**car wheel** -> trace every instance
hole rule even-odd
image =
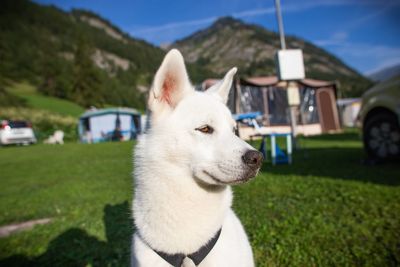
[[[364,125],[363,136],[364,146],[368,155],[373,158],[382,159],[387,159],[396,157],[400,157],[400,128],[396,116],[390,113],[380,113],[368,118]]]

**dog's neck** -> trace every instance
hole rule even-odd
[[[232,202],[232,194],[230,186],[219,187],[202,184],[192,177],[190,173],[182,170],[172,163],[156,161],[152,163],[142,161],[143,157],[139,147],[135,162],[135,192],[133,210],[136,229],[143,240],[154,249],[167,253],[179,253],[190,254],[197,250],[207,242],[221,227]]]

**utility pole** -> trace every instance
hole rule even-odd
[[[297,102],[299,101],[298,96],[298,91],[297,84],[293,82],[289,81],[287,83],[287,91],[290,116],[291,129],[294,147],[296,147],[296,145],[295,138],[297,134],[296,127],[296,107],[298,104]],[[281,13],[281,9],[280,0],[275,0],[276,14],[278,23],[279,31],[280,38],[281,50],[286,50],[286,44],[285,39],[283,22]],[[292,99],[295,98],[295,100]]]
[[[281,49],[284,50],[286,49],[286,44],[285,40],[283,24],[280,5],[280,0],[275,0],[276,13],[278,22],[279,31],[280,37]]]

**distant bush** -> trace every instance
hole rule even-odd
[[[51,135],[57,130],[62,130],[64,133],[64,141],[75,141],[78,139],[77,130],[77,119],[71,116],[65,116],[52,113],[47,111],[27,108],[12,108],[14,107],[6,108],[0,108],[0,119],[17,120],[25,120],[31,122],[33,129],[38,140],[41,141]]]
[[[1,107],[16,106],[24,106],[26,105],[26,101],[22,98],[9,93],[4,88],[0,86],[0,105]]]

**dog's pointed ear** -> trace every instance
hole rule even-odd
[[[222,100],[222,102],[226,104],[228,100],[229,93],[232,86],[233,80],[233,78],[237,71],[237,70],[236,66],[227,72],[223,79],[208,89],[206,92],[218,95]]]
[[[194,90],[189,80],[182,54],[177,49],[173,49],[168,52],[164,59],[155,76],[149,98],[148,104],[151,111],[155,113],[168,109],[170,110],[175,108],[180,101],[187,95],[193,92]]]

